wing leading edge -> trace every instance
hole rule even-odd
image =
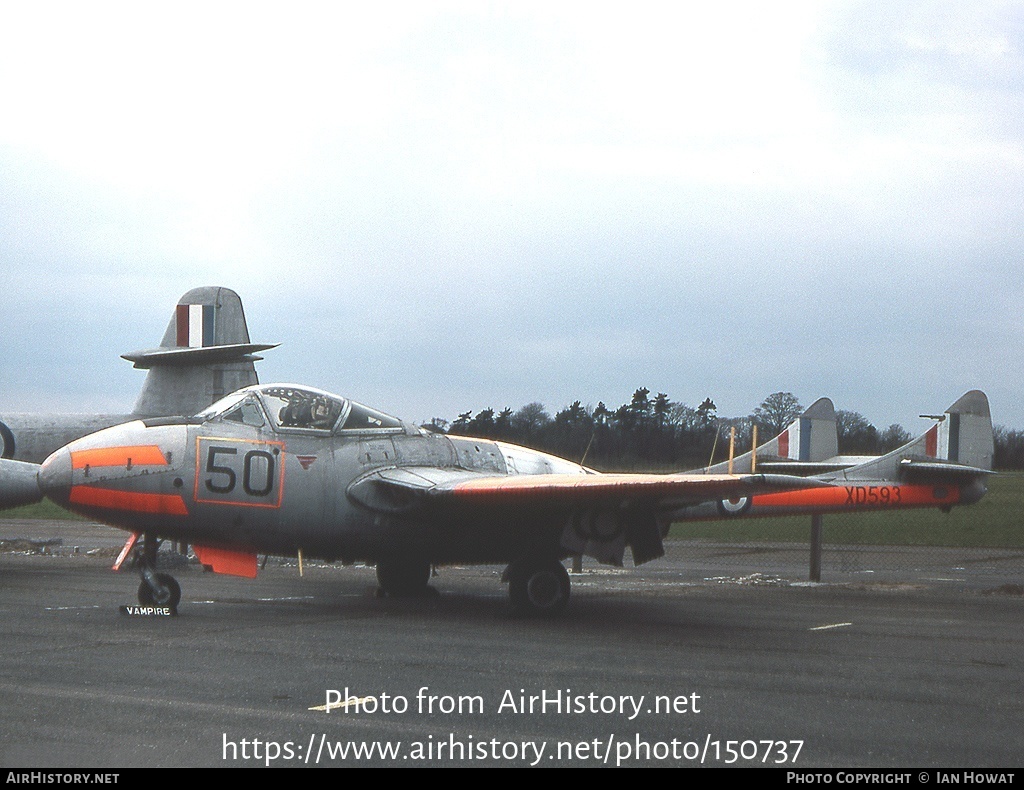
[[[369,508],[393,512],[414,509],[427,501],[504,505],[527,502],[533,505],[546,502],[554,506],[570,505],[608,499],[653,501],[658,507],[671,508],[680,503],[686,504],[786,490],[825,487],[831,483],[793,476],[777,474],[708,475],[704,474],[576,474],[492,475],[467,470],[430,467],[391,467],[376,470],[354,481],[349,488],[349,495]],[[392,507],[378,497],[368,494],[371,488],[390,492],[397,497]]]

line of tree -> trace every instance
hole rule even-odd
[[[426,428],[456,434],[501,440],[530,447],[581,462],[600,470],[616,470],[670,468],[674,469],[695,468],[727,458],[730,430],[736,428],[737,455],[751,447],[753,428],[756,424],[759,444],[777,435],[804,411],[795,395],[779,391],[768,396],[746,417],[722,417],[710,396],[695,407],[670,400],[667,394],[641,387],[635,390],[630,401],[613,409],[600,402],[593,407],[576,400],[552,416],[540,402],[529,403],[516,410],[508,408],[498,412],[491,408],[460,413],[453,422],[436,417]],[[880,431],[858,412],[836,411],[840,455],[869,455],[885,453],[908,442],[913,436],[897,423]],[[1024,432],[1019,436],[1019,452],[1024,466]]]
[[[994,426],[994,459],[993,464],[996,469],[1015,470],[1024,469],[1024,431],[1009,429],[1003,426]]]

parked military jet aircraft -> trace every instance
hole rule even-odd
[[[690,504],[822,484],[791,476],[762,474],[606,475],[547,454],[499,442],[433,434],[358,403],[308,387],[280,384],[243,388],[190,419],[147,419],[109,428],[75,441],[51,455],[38,471],[38,491],[74,511],[144,536],[140,602],[176,605],[181,592],[172,577],[153,571],[157,538],[190,541],[201,562],[221,572],[254,577],[259,553],[373,562],[382,588],[393,594],[413,593],[426,588],[432,566],[454,563],[507,563],[511,597],[517,608],[540,612],[559,611],[569,596],[569,578],[559,560],[577,551],[620,565],[627,545],[638,564],[663,554],[664,514]]]
[[[81,438],[51,455],[39,469],[36,496],[45,495],[72,510],[134,533],[125,553],[142,534],[140,602],[176,606],[181,594],[176,580],[153,567],[159,537],[191,542],[201,562],[218,572],[255,577],[258,553],[374,562],[382,589],[397,595],[425,589],[432,565],[456,563],[505,564],[513,605],[525,611],[549,613],[562,609],[569,596],[569,579],[560,559],[583,552],[605,563],[621,564],[628,545],[636,565],[662,555],[662,539],[672,518],[687,511],[767,495],[837,490],[834,481],[744,470],[740,475],[711,470],[685,474],[600,474],[570,461],[506,443],[429,433],[374,409],[309,387],[281,384],[242,388],[189,420],[161,419],[136,421]],[[969,468],[954,461],[907,457],[901,469],[955,477]],[[891,501],[890,506],[949,504],[947,497],[927,503],[911,497]],[[777,456],[790,439],[775,437]],[[814,431],[811,418],[797,428]],[[967,411],[959,410],[961,430]],[[966,433],[975,433],[971,418]]]
[[[250,343],[241,300],[234,291],[221,287],[202,287],[188,291],[178,302],[159,348],[124,354],[123,358],[148,371],[143,387],[131,414],[9,414],[0,418],[0,458],[39,463],[55,450],[75,439],[103,428],[146,417],[194,414],[230,392],[258,382],[254,362],[262,358],[255,355],[275,345]],[[0,482],[7,482],[6,488],[0,484],[0,509],[20,504],[14,480],[24,478],[29,492],[34,492],[33,469],[9,464],[0,473]]]

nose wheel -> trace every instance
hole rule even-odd
[[[164,607],[176,610],[181,597],[181,591],[180,586],[174,577],[168,574],[160,573],[152,573],[152,581],[144,577],[139,586],[137,595],[139,603],[144,606]]]
[[[141,606],[146,606],[168,608],[175,612],[181,598],[180,586],[174,577],[168,574],[156,572],[156,556],[160,542],[154,535],[147,533],[143,536],[141,548],[136,552],[136,566],[142,578],[136,595]]]

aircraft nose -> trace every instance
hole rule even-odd
[[[148,428],[142,421],[106,429],[75,441],[51,454],[43,463],[38,473],[39,485],[44,495],[58,504],[76,512],[86,507],[94,517],[93,507],[124,509],[126,503],[158,492],[166,474],[175,472],[185,460],[186,427],[177,425]]]
[[[38,475],[38,484],[43,494],[58,504],[63,505],[68,505],[72,483],[72,466],[71,453],[66,446],[55,451],[43,462]]]

